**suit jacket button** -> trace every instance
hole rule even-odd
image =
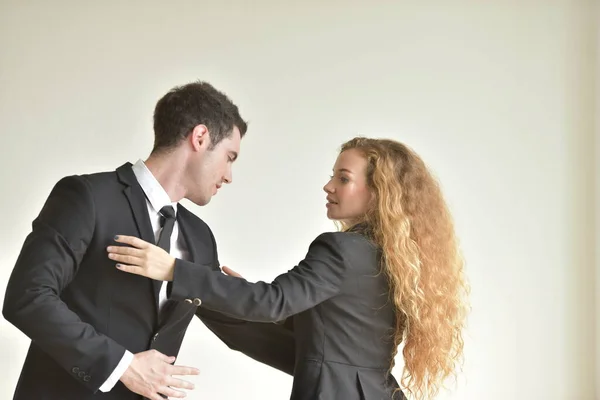
[[[77,367],[73,367],[72,370],[73,373],[76,374],[79,372],[79,368]]]
[[[87,375],[82,379],[86,382],[89,382],[91,378],[89,375]]]
[[[199,298],[196,298],[193,300],[193,304],[196,306],[200,306],[202,302],[201,301]]]
[[[192,300],[190,299],[185,299],[185,302],[190,303],[192,303]]]
[[[82,378],[85,376],[85,372],[83,371],[79,371],[78,374],[79,377]]]

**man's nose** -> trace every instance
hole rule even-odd
[[[228,184],[232,182],[232,173],[230,169],[223,177],[222,180],[223,182]]]

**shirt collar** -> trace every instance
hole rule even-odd
[[[172,202],[169,196],[165,190],[160,184],[142,160],[140,159],[131,167],[142,189],[155,212],[158,213],[164,206],[171,205],[176,213],[177,211],[177,202]]]

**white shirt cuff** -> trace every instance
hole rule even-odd
[[[132,362],[134,356],[130,351],[125,350],[125,352],[119,363],[112,373],[109,377],[99,389],[100,391],[105,392],[109,392],[116,384]]]

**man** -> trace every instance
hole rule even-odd
[[[247,127],[235,105],[226,96],[207,83],[196,82],[173,89],[157,102],[154,114],[155,144],[150,157],[133,165],[126,163],[115,171],[62,178],[54,187],[25,241],[7,286],[3,311],[4,317],[32,339],[14,396],[15,400],[80,400],[91,399],[138,400],[142,396],[154,400],[160,400],[161,396],[183,397],[184,393],[176,389],[192,389],[192,384],[171,376],[197,374],[194,368],[173,365],[189,322],[195,314],[231,348],[242,352],[257,360],[291,374],[294,360],[294,344],[291,332],[280,325],[241,322],[201,308],[200,299],[192,298],[177,302],[170,299],[171,293],[189,293],[193,271],[178,269],[171,283],[126,274],[118,270],[107,256],[106,249],[117,233],[136,235],[154,243],[180,258],[219,268],[215,239],[209,227],[177,202],[185,197],[199,206],[207,204],[222,185],[232,181],[232,164],[238,156],[241,142]]]

